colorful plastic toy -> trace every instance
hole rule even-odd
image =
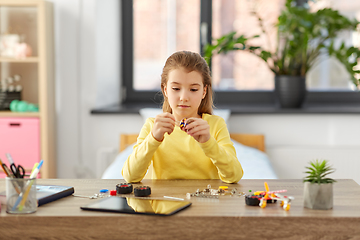
[[[284,196],[279,193],[285,192],[288,190],[284,190],[270,191],[267,182],[264,182],[265,190],[266,191],[256,191],[254,194],[245,196],[245,201],[247,205],[252,206],[260,206],[261,208],[265,208],[268,202],[269,203],[276,203],[276,201],[280,201],[280,206],[286,211],[290,210],[291,201],[295,198],[291,196]]]
[[[188,119],[185,118],[183,119],[182,119],[179,126],[181,130],[185,131],[185,127],[187,126],[186,120]]]

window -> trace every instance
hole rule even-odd
[[[123,55],[122,66],[122,94],[124,103],[145,102],[161,103],[160,84],[160,77],[163,65],[170,54],[178,50],[188,50],[200,52],[204,44],[214,38],[218,37],[233,30],[240,32],[249,32],[249,36],[259,30],[257,20],[248,13],[254,10],[259,11],[271,31],[272,24],[276,21],[285,0],[273,0],[269,1],[261,0],[254,1],[246,0],[139,0],[127,0],[122,2],[122,51]],[[233,52],[225,56],[215,56],[211,62],[216,104],[266,104],[273,105],[275,101],[273,74],[262,61],[246,53],[240,52]],[[307,78],[309,91],[306,103],[349,103],[360,102],[360,97],[358,91],[352,87],[346,75],[339,66],[330,59],[325,59],[322,64],[308,74]],[[344,10],[348,16],[360,15],[360,7],[350,0],[346,1],[354,6]],[[344,7],[339,0],[329,1],[323,1],[334,4],[333,8]],[[272,28],[270,39],[276,39],[276,32]],[[359,37],[350,32],[348,37],[355,39]],[[313,8],[320,7],[314,4]]]
[[[166,1],[160,0],[134,0],[133,5],[133,10],[134,14],[133,18],[134,50],[134,72],[133,87],[136,91],[151,90],[160,90],[160,75],[166,59],[175,51],[184,50],[199,52],[200,47],[199,43],[200,7],[200,0],[180,0],[182,1],[170,0]]]
[[[277,32],[274,26],[284,4],[285,0],[258,0],[254,1],[238,0],[212,0],[213,23],[212,34],[215,39],[232,31],[236,31],[240,35],[251,36],[259,34],[261,36],[254,44],[263,46],[266,49],[274,51],[277,38]],[[274,90],[274,74],[270,71],[265,62],[252,54],[247,52],[238,51],[223,55],[218,55],[213,58],[212,70],[215,89],[221,91],[228,91],[229,89],[244,90]],[[352,83],[345,68],[334,58],[329,58],[326,56],[321,56],[321,63],[310,70],[307,76],[307,90],[331,91],[335,90],[352,91],[356,89]],[[322,1],[312,2],[309,3],[311,9],[316,10],[319,8],[332,7],[351,19],[355,16],[360,13],[360,4],[357,8],[350,0],[347,4],[339,4],[341,1]],[[338,38],[350,45],[359,46],[358,34],[350,31],[344,33]],[[268,35],[263,34],[259,23],[258,16],[262,18],[262,24]]]
[[[174,52],[179,50],[200,51],[199,39],[200,35],[199,31],[200,25],[200,0],[184,0],[180,1],[174,0],[135,0],[131,1],[122,1],[122,16],[123,48],[123,88],[124,102],[152,102],[161,103],[160,84],[160,80],[162,69],[168,56]]]
[[[280,12],[280,7],[284,1],[280,0],[273,0],[267,1],[259,0],[255,1],[237,0],[212,0],[212,34],[214,38],[218,38],[232,31],[236,31],[239,35],[243,34],[246,36],[261,35],[261,38],[256,40],[254,44],[262,46],[267,49],[274,49],[273,45],[276,40],[276,30],[274,25]],[[263,60],[250,53],[239,51],[233,52],[223,55],[215,55],[212,60],[212,74],[214,85],[214,89],[220,91],[228,91],[232,89],[239,91],[252,91],[261,90],[272,91],[274,88],[274,75]],[[255,10],[263,20],[263,24],[270,34],[268,40],[261,34],[261,30],[257,16],[254,13]]]
[[[330,58],[326,56],[321,56],[321,63],[314,67],[307,75],[307,85],[310,90],[328,91],[341,90],[350,92],[356,90],[356,86],[351,83],[350,77],[344,66],[340,63],[334,57]],[[350,19],[357,18],[357,20],[360,20],[360,4],[355,1],[347,0],[344,1],[340,0],[327,0],[321,1],[309,2],[310,8],[315,11],[323,8],[330,7],[339,11],[343,15]],[[355,32],[348,31],[343,33],[337,38],[342,41],[345,41],[346,45],[360,47],[359,31]]]

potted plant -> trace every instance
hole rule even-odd
[[[315,12],[311,12],[307,4],[300,6],[296,5],[296,0],[286,0],[285,7],[278,18],[277,25],[277,35],[276,50],[270,50],[264,48],[264,47],[251,44],[251,40],[258,38],[262,35],[270,41],[269,35],[263,25],[261,17],[257,15],[262,32],[258,35],[247,37],[243,35],[238,36],[234,31],[215,39],[213,43],[205,45],[204,50],[204,56],[210,64],[211,57],[215,54],[227,53],[231,51],[247,51],[256,55],[265,61],[267,65],[275,75],[275,91],[280,103],[281,107],[300,107],[305,97],[306,92],[305,75],[314,65],[320,61],[319,56],[323,54],[336,57],[345,67],[349,73],[354,84],[358,87],[359,79],[355,77],[360,71],[354,69],[360,56],[360,50],[352,46],[348,46],[343,42],[340,44],[335,44],[335,39],[340,32],[346,30],[355,31],[359,23],[356,19],[351,20],[339,14],[339,12],[330,8],[321,9]]]
[[[334,179],[328,177],[328,175],[334,172],[334,169],[329,165],[327,160],[318,161],[320,160],[317,160],[310,162],[310,166],[305,167],[308,171],[304,172],[308,174],[303,180],[304,184],[304,207],[314,209],[318,209],[325,210],[333,208],[333,183],[336,182]]]

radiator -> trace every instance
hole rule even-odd
[[[115,159],[118,152],[116,148],[110,147],[102,147],[97,150],[96,165],[96,176],[97,178],[101,178],[102,175],[107,168],[114,160]]]

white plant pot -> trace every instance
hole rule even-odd
[[[333,207],[333,184],[331,183],[323,184],[319,184],[315,183],[305,182],[304,185],[304,207],[312,209],[325,210],[332,209]]]

